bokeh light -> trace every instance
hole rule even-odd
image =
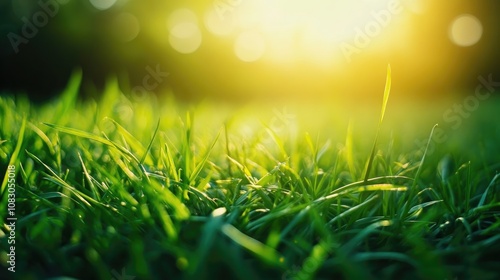
[[[115,4],[117,0],[89,0],[92,5],[96,8],[100,10],[105,10],[110,8]]]
[[[169,42],[171,46],[175,50],[180,53],[187,54],[195,52],[200,46],[202,42],[202,36],[201,31],[198,25],[198,21],[197,17],[195,13],[188,9],[179,9],[171,13],[167,21],[167,25],[169,32]]]
[[[204,22],[207,29],[213,34],[219,36],[226,36],[231,34],[235,30],[236,24],[236,20],[233,13],[227,16],[222,17],[217,13],[215,9],[209,9],[205,14],[204,18]]]
[[[266,48],[265,41],[263,37],[260,33],[251,31],[247,31],[240,34],[237,38],[234,45],[234,51],[237,57],[243,61],[248,62],[252,62],[257,60],[261,58],[264,53]]]
[[[121,13],[115,17],[112,24],[114,29],[113,32],[114,36],[120,41],[124,42],[128,42],[134,40],[138,35],[140,31],[140,25],[137,17],[132,14],[128,13]]]
[[[480,39],[482,35],[482,25],[480,21],[472,15],[466,14],[465,15],[461,15],[454,19],[450,25],[449,34],[450,39],[457,45],[464,47],[471,46],[477,43]]]

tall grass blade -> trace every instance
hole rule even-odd
[[[26,118],[23,118],[23,120],[21,126],[19,130],[19,134],[18,136],[16,145],[11,157],[10,156],[9,165],[13,165],[17,162],[22,145],[24,140],[24,136],[26,125]],[[6,172],[4,176],[2,184],[0,193],[3,195],[8,181],[8,172]],[[7,195],[2,197],[7,198]]]
[[[378,228],[382,227],[386,227],[392,225],[392,221],[388,220],[381,220],[383,221],[376,222],[370,225],[366,228],[362,230],[353,238],[349,241],[343,246],[342,251],[346,254],[348,254],[354,250],[356,246],[362,242],[367,236],[373,232]]]
[[[194,181],[198,176],[202,170],[218,140],[220,136],[222,130],[219,130],[218,134],[217,135],[209,148],[206,152],[202,159],[195,167],[189,178],[189,182],[194,182]]]
[[[149,142],[148,146],[145,151],[143,156],[140,161],[140,164],[143,164],[147,157],[154,141],[159,130],[160,124],[160,118],[158,121],[152,137],[150,142]]]
[[[230,224],[224,224],[222,227],[222,232],[236,243],[254,254],[261,259],[269,264],[279,267],[283,267],[283,257],[278,254],[275,250],[257,240],[246,235]]]
[[[439,125],[437,124],[436,123],[433,127],[429,136],[425,151],[424,151],[421,162],[420,163],[419,168],[418,168],[412,185],[411,188],[412,192],[414,190],[418,182],[418,180],[422,171],[423,167],[423,165],[425,161],[430,144],[431,143],[435,128]]]
[[[370,175],[370,173],[375,155],[377,147],[378,137],[383,119],[385,114],[386,108],[388,101],[390,93],[391,85],[391,70],[390,63],[387,68],[386,85],[385,83],[384,95],[382,105],[381,113],[379,121],[377,128],[376,134],[371,152],[370,157],[367,163],[364,179],[365,183],[367,181]]]
[[[479,202],[477,207],[480,207],[484,205],[486,201],[487,197],[488,193],[489,195],[490,190],[494,185],[495,181],[500,177],[500,173],[498,174],[496,174],[494,178],[493,178],[488,186],[481,197],[480,201]]]
[[[374,201],[380,197],[377,195],[376,195],[368,199],[357,205],[352,207],[345,211],[341,213],[332,219],[326,224],[329,224],[330,225],[339,220],[345,217],[359,209],[364,210],[362,209],[366,209],[367,205],[373,201]]]
[[[213,210],[208,221],[204,225],[196,253],[193,257],[192,264],[189,271],[192,276],[192,279],[199,279],[201,275],[203,264],[206,260],[210,251],[214,245],[218,234],[221,228],[224,223],[224,219],[226,215],[226,208],[222,207]]]
[[[349,170],[350,174],[354,177],[356,173],[355,165],[354,163],[353,142],[353,125],[351,121],[350,121],[348,125],[346,138],[345,149],[345,159],[347,163]]]
[[[74,109],[83,75],[82,69],[76,69],[72,74],[67,86],[57,104],[60,106],[56,106],[55,111],[53,115],[53,120],[59,123],[59,124],[63,124],[67,120],[69,116],[73,115],[68,111]]]
[[[404,203],[403,208],[401,214],[401,218],[408,213],[409,203],[413,198],[415,193],[417,184],[418,184],[418,180],[422,171],[425,160],[427,155],[427,151],[429,150],[430,143],[431,143],[435,128],[439,125],[435,124],[432,129],[430,133],[426,147],[423,154],[422,159],[417,170],[416,174],[411,187],[410,188],[409,196],[408,201]]]
[[[99,193],[92,180],[92,178],[89,173],[82,158],[80,153],[78,153],[78,157],[80,161],[85,177],[94,196],[94,199],[101,200],[100,197]]]
[[[98,136],[94,134],[81,130],[48,123],[43,124],[47,126],[57,130],[64,133],[79,137],[84,138],[98,142],[117,149],[124,154],[128,156],[138,163],[139,161],[131,152],[124,147],[117,144],[104,137]]]
[[[179,182],[180,178],[174,161],[172,153],[169,148],[167,143],[165,143],[164,146],[165,147],[162,151],[162,161],[163,165],[167,168],[169,176],[173,178],[175,182]]]

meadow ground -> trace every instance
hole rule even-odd
[[[99,101],[77,99],[79,79],[76,75],[60,98],[41,106],[19,96],[0,97],[0,170],[4,171],[0,214],[4,222],[0,231],[1,279],[221,279],[232,279],[500,279],[500,253],[500,146],[499,99],[492,96],[474,106],[464,104],[465,112],[453,111],[453,104],[463,105],[463,98],[452,102],[389,103],[373,150],[381,106],[340,106],[336,104],[252,104],[235,106],[210,102],[183,104],[172,98],[148,96],[128,98],[111,82]],[[8,203],[15,195],[15,204]]]

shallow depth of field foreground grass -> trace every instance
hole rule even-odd
[[[371,154],[381,110],[359,110],[366,120],[352,120],[349,113],[330,104],[307,109],[260,105],[234,108],[221,104],[204,103],[187,107],[168,98],[159,102],[154,97],[126,98],[112,81],[99,102],[76,100],[79,76],[75,75],[61,98],[42,107],[19,97],[1,97],[0,102],[0,170],[5,171],[10,164],[15,165],[16,183],[15,274],[7,270],[8,237],[6,182],[2,186],[1,215],[4,221],[0,234],[1,278],[36,279],[64,276],[79,279],[220,279],[224,275],[231,279],[497,279],[500,275],[500,179],[496,172],[500,169],[500,126],[497,121],[499,100],[486,100],[455,130],[440,124],[440,140],[428,139],[434,124],[441,121],[442,111],[434,112],[431,107],[407,109],[389,101],[371,162]]]

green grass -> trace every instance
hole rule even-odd
[[[441,111],[425,112],[389,102],[381,112],[360,106],[354,110],[337,108],[335,104],[291,106],[285,114],[279,106],[231,106],[206,102],[185,105],[169,97],[158,100],[154,95],[138,101],[121,94],[114,81],[110,81],[99,102],[77,100],[80,76],[77,72],[59,99],[44,105],[37,105],[20,96],[0,97],[0,170],[5,171],[10,163],[16,165],[16,279],[33,279],[68,277],[82,279],[151,279],[218,279],[223,275],[233,279],[497,279],[500,275],[500,202],[499,198],[500,128],[495,118],[499,101],[491,97],[457,130],[448,129],[448,140],[440,145],[431,141],[427,151],[416,145],[414,139],[428,139]],[[0,230],[2,278],[13,277],[6,265],[9,228],[4,224]],[[4,220],[7,216],[7,202],[4,182],[0,214]],[[388,88],[383,103],[387,102]]]

